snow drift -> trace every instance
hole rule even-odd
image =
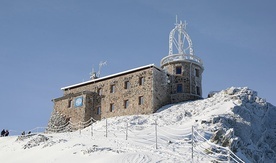
[[[247,88],[238,88],[232,87],[215,94],[209,98],[201,100],[170,105],[160,108],[155,114],[149,115],[137,115],[120,117],[116,117],[96,122],[91,126],[79,131],[63,133],[42,133],[24,136],[0,137],[0,158],[9,162],[77,162],[182,162],[187,162],[191,161],[200,162],[226,161],[229,156],[228,148],[218,147],[217,145],[228,147],[242,159],[246,162],[276,162],[276,107],[257,96],[257,92]],[[192,133],[192,127],[196,131]],[[196,137],[202,135],[202,138]]]

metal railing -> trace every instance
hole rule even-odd
[[[187,159],[189,156],[193,161],[197,161],[196,158],[201,157],[205,157],[217,162],[228,162],[243,163],[245,162],[232,152],[229,148],[220,146],[211,142],[201,135],[199,131],[193,125],[192,128],[178,128],[167,126],[159,126],[157,120],[146,125],[137,123],[131,123],[126,120],[124,122],[117,126],[111,123],[109,124],[107,119],[100,122],[105,124],[97,125],[97,121],[92,118],[87,121],[75,123],[67,122],[66,124],[59,126],[55,126],[55,128],[37,127],[30,130],[33,133],[38,133],[43,129],[48,133],[59,132],[67,128],[78,130],[80,135],[85,134],[88,132],[82,133],[82,129],[90,129],[89,135],[92,137],[103,137],[101,136],[127,141],[132,140],[134,148],[138,147],[142,150],[154,149],[157,150],[164,150],[161,152],[166,152],[180,159]],[[173,152],[168,151],[167,148],[169,144],[176,146]],[[187,152],[187,150],[191,151],[190,155],[186,153],[181,150],[176,150],[179,148],[185,148]]]
[[[193,62],[197,64],[202,67],[203,65],[203,61],[198,57],[194,55],[184,54],[172,54],[174,55],[169,55],[165,57],[161,60],[161,66],[167,64],[171,62],[180,61],[188,61]]]

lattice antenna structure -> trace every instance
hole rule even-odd
[[[91,80],[99,78],[100,76],[102,66],[107,65],[107,61],[103,62],[102,60],[99,64],[99,67],[98,72],[95,72],[93,67],[92,69],[92,72],[90,74],[90,78]]]
[[[92,70],[90,74],[90,78],[91,80],[96,79],[97,79],[97,75],[95,71],[94,72],[94,68],[92,68]]]
[[[176,19],[175,28],[170,32],[169,39],[169,55],[178,54],[184,54],[193,55],[193,52],[192,41],[190,37],[186,31],[187,24],[185,20],[184,23],[182,21],[178,22],[177,17],[176,15]]]
[[[99,78],[100,76],[102,66],[107,65],[107,61],[103,61],[105,62],[101,61],[99,64],[99,67],[97,75]]]

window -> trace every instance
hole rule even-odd
[[[124,107],[125,109],[128,108],[129,104],[129,100],[125,100],[124,103]]]
[[[72,104],[72,100],[68,100],[68,104],[67,107],[70,108],[71,108]]]
[[[129,89],[130,87],[130,82],[129,81],[125,81],[124,87],[125,89]]]
[[[182,74],[182,66],[177,66],[176,69],[176,74]]]
[[[97,115],[100,115],[101,113],[101,108],[102,107],[98,106],[96,112]]]
[[[140,77],[139,80],[139,85],[144,85],[145,79],[144,77]]]
[[[144,97],[142,96],[140,96],[138,100],[138,104],[140,105],[144,104]]]
[[[114,112],[115,108],[115,106],[112,102],[110,105],[110,112]]]
[[[110,89],[110,93],[115,93],[115,85],[111,85]]]
[[[177,93],[182,93],[183,92],[182,85],[183,84],[177,84]]]
[[[198,86],[196,86],[196,91],[197,95],[200,95],[200,87]]]
[[[198,77],[200,76],[199,73],[200,75],[199,70],[200,69],[195,69],[195,76]]]
[[[100,97],[102,94],[102,88],[98,88],[97,92]]]

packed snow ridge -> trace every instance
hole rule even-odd
[[[211,97],[206,99],[170,105],[160,108],[156,113],[149,115],[136,115],[110,118],[102,121],[98,121],[91,126],[79,131],[63,133],[42,133],[22,136],[0,137],[0,158],[8,162],[77,162],[145,162],[213,162],[228,161],[229,153],[222,150],[229,149],[245,162],[276,162],[276,107],[257,96],[257,92],[245,87],[245,88],[232,87],[215,94]],[[237,158],[230,161],[232,162],[239,162]],[[221,149],[219,146],[227,147]]]

